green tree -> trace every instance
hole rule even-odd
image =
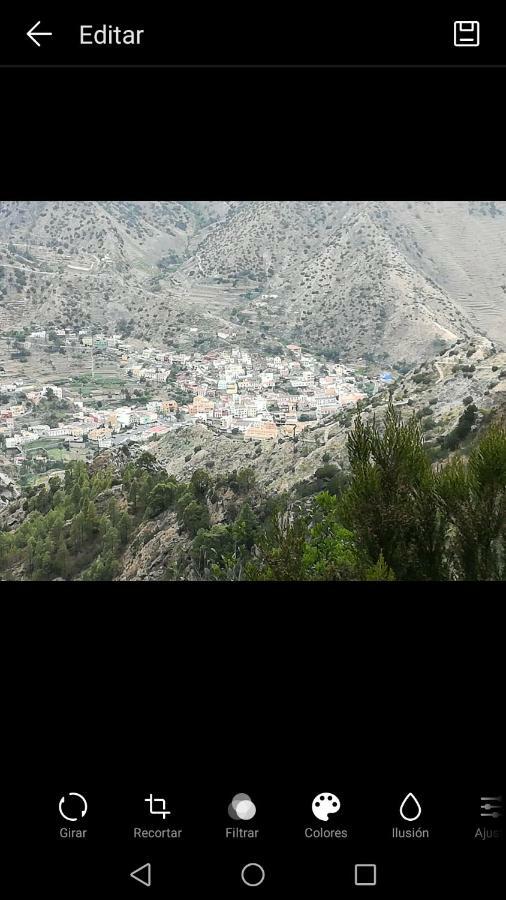
[[[338,502],[343,523],[354,532],[370,560],[378,560],[382,554],[386,564],[399,579],[427,580],[445,577],[446,571],[445,550],[446,526],[446,510],[437,492],[436,479],[423,446],[423,438],[419,423],[414,417],[404,424],[390,401],[382,432],[374,419],[370,424],[363,424],[360,416],[356,417],[353,428],[348,437],[348,451],[351,473],[351,483]]]
[[[56,547],[54,562],[55,569],[60,577],[67,578],[71,570],[71,558],[64,539],[62,537]]]
[[[159,482],[150,492],[147,500],[146,515],[151,518],[158,515],[164,511],[172,507],[176,498],[176,489],[177,487],[175,482]]]
[[[236,544],[250,550],[255,542],[259,524],[258,519],[247,501],[242,507],[234,522],[232,529],[233,536]]]
[[[90,565],[83,574],[82,578],[86,581],[111,581],[118,574],[119,566],[113,555],[109,552],[102,553]]]
[[[365,581],[392,581],[396,579],[391,569],[387,565],[381,553],[380,556],[376,564],[368,568],[365,573]]]
[[[450,545],[453,552],[451,564],[451,576],[468,580],[501,580],[505,574],[506,494],[506,432],[498,426],[491,426],[471,453],[467,466],[462,459],[455,459],[439,472],[438,485],[451,522]]]
[[[131,526],[130,519],[126,511],[123,511],[120,515],[117,522],[116,526],[119,534],[120,540],[122,546],[126,545],[131,530]]]
[[[115,526],[109,525],[103,537],[102,544],[103,550],[112,557],[115,558],[121,545],[121,539],[119,531]]]
[[[251,468],[245,468],[238,471],[237,476],[237,489],[239,493],[248,493],[254,487],[255,481],[255,471]]]
[[[208,530],[201,528],[197,533],[192,543],[191,554],[192,558],[197,564],[198,569],[202,571],[214,564],[220,567],[224,557],[233,552],[234,542],[234,537],[230,526],[222,525],[215,525]]]
[[[136,467],[142,470],[145,470],[149,472],[154,472],[157,468],[156,458],[151,453],[144,451],[146,452],[141,453],[139,457],[136,462]]]
[[[11,557],[12,547],[12,536],[3,532],[0,532],[0,569],[8,567]]]
[[[130,484],[130,488],[128,494],[128,501],[134,515],[138,511],[138,503],[139,487],[138,482],[135,477]]]
[[[304,576],[305,580],[349,580],[360,579],[364,569],[364,562],[353,534],[339,523],[337,499],[326,491],[316,496],[313,505],[303,557]]]
[[[84,544],[86,535],[85,520],[84,512],[80,511],[74,517],[70,529],[70,541],[75,550],[80,551]]]
[[[52,476],[49,480],[48,484],[52,494],[54,495],[58,492],[62,485],[60,478],[56,476]]]
[[[80,484],[76,482],[72,487],[71,496],[71,500],[73,508],[76,512],[80,509],[82,497],[82,492]]]
[[[193,499],[184,509],[181,516],[182,524],[193,538],[200,529],[207,529],[210,525],[209,511],[206,505]]]
[[[198,469],[193,472],[190,483],[191,487],[196,499],[203,500],[207,495],[212,483],[212,479],[208,472],[203,469]]]
[[[304,554],[306,547],[307,523],[303,516],[292,510],[281,513],[275,513],[268,529],[264,534],[259,545],[257,558],[246,565],[245,572],[247,580],[272,581],[291,581],[304,580],[305,570]]]

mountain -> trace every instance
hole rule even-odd
[[[506,340],[506,203],[465,201],[361,202],[346,201],[112,202],[25,202],[0,204],[0,308],[5,328],[26,324],[35,327],[50,323],[116,328],[125,319],[138,339],[170,341],[177,346],[191,345],[189,327],[196,328],[198,341],[216,342],[216,330],[230,327],[238,344],[263,347],[288,340],[345,361],[364,356],[385,364],[415,364],[457,341],[483,335],[501,344]]]
[[[401,345],[407,360],[416,360],[438,345],[479,332],[501,342],[506,339],[506,203],[428,202],[353,202],[344,203],[257,203],[239,207],[200,243],[196,258],[183,266],[198,281],[222,276],[230,280],[247,277],[262,284],[265,292],[277,295],[262,314],[274,333],[289,332],[291,338],[312,347],[333,349],[347,357],[368,352],[379,343],[392,362],[399,360],[398,350]]]

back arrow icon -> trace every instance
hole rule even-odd
[[[146,886],[151,886],[151,863],[147,863],[130,873],[130,877],[137,881]]]
[[[41,45],[37,39],[37,37],[46,36],[52,36],[52,32],[36,32],[35,30],[41,23],[39,20],[27,33],[27,35],[36,45],[40,47]]]

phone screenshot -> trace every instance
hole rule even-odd
[[[474,7],[448,13],[310,9],[287,16],[262,3],[227,12],[214,9],[11,11],[2,24],[1,93],[4,100],[0,189],[0,588],[7,607],[23,618],[13,634],[33,640],[36,655],[24,651],[31,688],[25,720],[30,773],[39,772],[38,834],[47,846],[44,863],[19,869],[22,897],[44,882],[54,898],[223,896],[316,897],[427,897],[431,892],[492,898],[504,892],[504,696],[500,697],[506,552],[506,199],[503,140],[506,18]],[[25,859],[41,850],[26,838]]]

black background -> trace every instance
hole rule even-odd
[[[153,865],[153,894],[182,897],[214,891],[233,897],[244,891],[237,874],[252,859],[264,863],[268,876],[260,890],[273,896],[351,894],[354,863],[378,863],[377,896],[417,897],[439,889],[488,897],[504,889],[503,843],[472,842],[482,792],[501,793],[504,783],[503,705],[500,698],[502,648],[499,593],[487,585],[332,585],[322,586],[139,584],[77,585],[3,585],[7,690],[8,746],[16,757],[9,775],[21,821],[16,837],[18,895],[49,889],[54,897],[124,896],[148,890],[127,874],[150,859]],[[504,148],[501,134],[505,88],[504,69],[475,68],[291,69],[3,69],[1,199],[318,199],[460,199],[504,197]],[[322,19],[285,24],[285,42],[272,19],[260,50],[254,13],[239,24],[242,40],[225,46],[255,48],[254,62],[301,61],[327,62],[336,49],[359,61],[378,62],[373,37],[364,35],[362,59]],[[152,791],[168,797],[185,829],[182,844],[128,841],[128,828],[140,822],[137,804]],[[352,830],[349,842],[303,841],[313,796],[321,789],[336,792],[344,802],[340,817]],[[257,806],[262,842],[222,841],[229,799],[238,791],[249,792]],[[430,842],[391,842],[397,802],[410,789],[423,796]],[[89,796],[89,841],[59,841],[57,800],[70,790]],[[388,21],[389,35],[406,62],[438,62],[435,48],[411,43]],[[186,42],[178,35],[178,52],[223,49],[225,33],[202,27]],[[21,52],[4,21],[3,63]],[[476,17],[473,10],[458,10],[454,17]],[[497,50],[503,39],[500,27],[493,30]],[[36,9],[27,26],[44,17]],[[384,66],[396,59],[382,51]]]
[[[147,890],[128,875],[146,862],[152,862],[152,894],[184,897],[212,890],[233,898],[248,889],[239,881],[242,865],[260,861],[268,875],[260,890],[273,897],[334,892],[338,896],[352,896],[354,864],[374,861],[378,867],[378,896],[424,897],[433,890],[487,897],[504,888],[504,841],[474,841],[476,829],[491,824],[480,816],[480,796],[504,793],[503,713],[500,699],[501,643],[496,632],[499,617],[492,605],[477,615],[463,589],[458,602],[421,591],[400,603],[379,596],[375,606],[358,598],[359,586],[320,589],[320,596],[293,598],[280,586],[266,586],[253,606],[246,590],[230,604],[210,593],[193,606],[189,592],[167,584],[163,608],[152,604],[144,585],[144,615],[139,602],[130,609],[109,590],[90,634],[83,615],[77,632],[70,632],[68,612],[61,610],[56,618],[66,641],[68,667],[60,664],[61,643],[48,659],[57,711],[48,734],[48,754],[42,754],[52,778],[44,797],[48,841],[55,864],[52,888],[58,896],[87,896],[98,888],[111,897]],[[86,794],[89,804],[89,842],[58,840],[57,800],[71,789]],[[144,797],[165,796],[174,818],[164,824],[183,828],[182,842],[130,839],[131,827],[149,824]],[[348,827],[348,840],[306,840],[303,829],[321,824],[311,814],[312,799],[322,789],[337,793],[343,806],[331,827]],[[257,806],[258,840],[224,840],[228,804],[236,792],[248,792]],[[391,841],[392,826],[411,827],[398,816],[399,803],[410,790],[418,796],[424,810],[417,824],[430,829],[430,840]]]

